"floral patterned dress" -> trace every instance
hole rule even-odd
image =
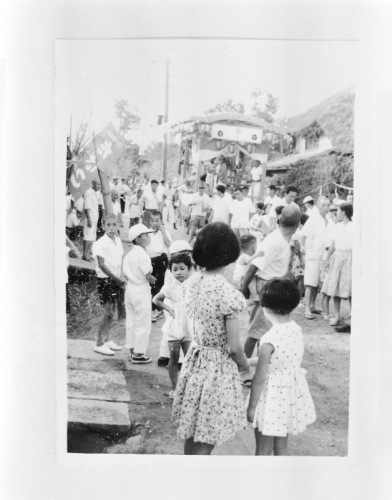
[[[236,318],[246,306],[246,302],[242,294],[229,284],[223,276],[197,273],[184,283],[185,293],[185,304],[194,340],[186,355],[176,389],[173,407],[173,418],[178,426],[178,435],[185,439],[193,437],[194,441],[215,445],[219,445],[230,438],[238,431],[246,428],[246,411],[237,364],[229,357],[227,332],[225,326],[225,319]]]

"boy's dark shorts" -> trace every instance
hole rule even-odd
[[[107,303],[114,303],[122,300],[124,295],[124,290],[122,286],[118,284],[111,278],[97,278],[98,289],[98,293],[100,300],[100,304],[103,305]]]

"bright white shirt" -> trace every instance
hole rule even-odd
[[[67,215],[66,222],[66,226],[67,228],[71,228],[79,225],[80,224],[80,220],[78,218],[76,214],[76,210],[74,209]]]
[[[85,192],[84,197],[84,210],[90,209],[90,217],[92,222],[97,222],[99,218],[98,201],[98,194],[92,187]]]
[[[301,231],[301,237],[306,237],[304,246],[306,258],[313,259],[320,259],[322,256],[331,238],[331,232],[330,234],[331,227],[326,220],[322,217],[317,209],[313,215],[305,223]]]
[[[150,233],[150,237],[151,241],[149,245],[148,245],[146,249],[148,253],[151,258],[157,257],[164,253],[168,255],[169,251],[165,244],[162,232],[159,230],[153,233]],[[166,230],[166,234],[171,244],[172,239],[169,233]]]
[[[213,214],[212,222],[223,222],[228,224],[229,220],[230,208],[232,201],[224,195],[222,198],[218,196],[214,199],[212,204]]]
[[[230,208],[230,212],[232,215],[231,226],[233,229],[244,228],[248,228],[249,223],[250,215],[255,212],[255,210],[251,201],[249,198],[245,198],[240,201],[236,199],[232,203]]]
[[[257,166],[259,167],[252,167],[251,171],[251,175],[252,181],[261,181],[263,169],[261,165]]]
[[[129,217],[132,218],[136,218],[141,216],[143,209],[142,211],[142,207],[143,201],[141,196],[138,200],[136,193],[130,198],[129,205]]]
[[[190,203],[193,203],[192,207],[191,216],[205,216],[207,209],[211,208],[211,200],[209,196],[205,194],[204,193],[201,197],[199,193],[194,193],[190,200]]]
[[[311,208],[307,208],[306,212],[306,216],[307,215],[310,217],[317,213],[318,210],[316,206],[312,206]]]
[[[162,201],[162,197],[160,195],[158,191],[154,193],[151,189],[145,189],[143,194],[141,198],[142,198],[144,205],[145,209],[148,210],[158,210],[159,206],[159,205]]]
[[[148,280],[146,278],[146,274],[151,273],[152,269],[151,258],[147,253],[140,245],[134,245],[125,257],[123,263],[123,272],[126,276],[128,280],[128,284],[137,285],[148,284]]]
[[[351,221],[346,224],[340,222],[333,226],[331,233],[331,239],[335,242],[335,251],[351,251],[353,244],[353,224]]]
[[[264,199],[264,203],[265,205],[270,204],[272,205],[272,208],[282,205],[282,198],[281,198],[275,194],[273,197],[269,196],[268,196]]]
[[[264,255],[253,260],[252,264],[260,269],[255,274],[265,280],[284,277],[287,273],[291,255],[291,248],[289,243],[284,237],[279,229],[277,229],[268,235],[257,247],[257,251],[262,250]]]
[[[96,260],[96,273],[98,278],[105,278],[109,277],[98,267],[98,256],[103,258],[107,267],[117,276],[121,277],[121,268],[123,253],[123,247],[120,239],[116,236],[114,242],[106,233],[94,243],[92,249],[93,255]]]
[[[113,214],[115,215],[117,215],[121,214],[121,206],[119,202],[120,201],[113,202],[112,200],[112,204]]]

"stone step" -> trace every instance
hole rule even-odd
[[[97,400],[119,402],[130,402],[130,396],[126,386],[125,378],[122,373],[115,372],[101,373],[94,371],[90,371],[74,369],[68,369],[68,398]]]
[[[101,430],[109,433],[113,433],[117,434],[122,433],[126,434],[130,430],[131,424],[129,413],[128,404],[123,402],[117,402],[83,399],[74,399],[68,398],[68,429],[82,430],[87,428]]]

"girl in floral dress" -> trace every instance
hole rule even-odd
[[[264,285],[261,295],[260,302],[266,317],[274,326],[263,336],[260,342],[259,356],[250,360],[250,366],[256,365],[256,370],[252,383],[247,413],[248,421],[252,423],[255,431],[256,443],[256,455],[287,455],[288,434],[294,435],[305,430],[306,426],[314,422],[316,418],[314,407],[305,376],[305,370],[301,368],[304,346],[302,330],[290,317],[291,311],[295,309],[299,303],[300,295],[297,287],[293,282],[283,279],[273,279]]]
[[[232,437],[238,431],[246,428],[246,412],[241,387],[239,372],[248,370],[248,361],[245,357],[239,336],[239,314],[247,305],[241,293],[228,283],[224,276],[226,266],[236,261],[239,255],[239,244],[234,232],[224,223],[218,222],[206,225],[198,234],[193,250],[193,260],[204,269],[202,273],[197,273],[184,282],[185,302],[191,333],[194,339],[185,357],[174,398],[173,411],[173,418],[178,426],[178,435],[185,439],[184,454],[209,455],[215,446],[220,444]]]

